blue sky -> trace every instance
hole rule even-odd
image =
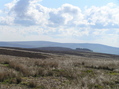
[[[67,43],[96,43],[103,44],[116,47],[119,47],[119,17],[118,19],[119,13],[119,0],[74,0],[24,0],[1,0],[0,3],[0,41],[51,41]]]
[[[111,2],[116,4],[119,5],[118,2],[119,4],[118,0],[102,0],[104,1],[98,0],[74,0],[76,1],[72,0],[42,0],[42,2],[39,2],[40,4],[46,7],[51,8],[57,8],[61,6],[62,4],[67,3],[80,7],[82,9],[84,9],[85,6],[91,7],[92,6],[102,6],[106,5],[106,4]],[[12,2],[14,0],[1,0],[0,3],[0,9],[3,9],[5,4]]]
[[[62,4],[67,3],[80,7],[82,9],[84,9],[85,6],[91,7],[92,6],[102,6],[106,5],[106,4],[111,2],[114,3],[118,4],[118,1],[116,0],[102,0],[104,1],[100,0],[74,0],[76,1],[72,0],[49,0],[51,1],[47,0],[43,0],[41,3],[42,5],[47,7],[50,8],[57,8],[61,6]]]

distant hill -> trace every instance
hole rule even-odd
[[[35,50],[50,51],[59,51],[61,52],[66,51],[64,52],[69,51],[75,52],[73,51],[82,52],[94,52],[92,50],[85,48],[78,48],[74,49],[63,47],[41,47],[37,48],[31,48]]]
[[[74,51],[74,50],[70,48],[60,47],[42,47],[38,48],[34,48],[34,49],[47,51]]]
[[[119,48],[109,46],[98,44],[84,43],[59,43],[55,42],[43,41],[27,41],[23,42],[0,42],[0,46],[3,47],[13,47],[28,48],[32,48],[47,47],[64,47],[73,49],[80,48],[86,48],[92,50],[94,51],[92,52],[106,53],[110,54],[114,54],[119,55]]]
[[[85,57],[94,58],[108,58],[119,59],[119,55],[108,54],[102,53],[98,53],[90,51],[81,50],[80,52],[74,49],[67,48],[61,47],[48,47],[34,48],[24,48],[10,47],[0,47],[0,55],[8,55],[22,57],[37,58],[45,58],[43,59],[50,57],[49,54],[50,53],[53,54],[51,53],[55,54],[62,55],[68,54],[66,55],[73,55]],[[48,54],[44,54],[47,53],[48,53]],[[87,48],[86,50],[88,50]]]
[[[78,48],[74,49],[63,47],[42,47],[38,48],[33,48],[33,49],[46,51],[77,51],[80,52],[78,51],[83,52],[94,52],[92,50],[85,48]]]
[[[76,52],[77,51],[83,52],[81,51],[86,52],[92,52],[94,51],[86,48],[76,48]]]

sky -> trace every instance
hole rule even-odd
[[[1,0],[0,3],[0,41],[49,41],[65,43],[95,43],[102,44],[115,47],[119,47],[119,0]]]

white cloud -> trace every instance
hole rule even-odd
[[[2,12],[2,10],[0,10],[0,15]]]
[[[62,26],[73,27],[77,26],[82,27],[86,27],[88,26],[94,28],[101,28],[99,29],[106,28],[118,28],[119,20],[118,15],[119,17],[119,7],[112,3],[107,4],[106,6],[98,7],[94,6],[90,8],[88,8],[83,11],[78,7],[68,4],[64,4],[60,7],[57,9],[51,9],[43,6],[36,2],[40,1],[42,0],[18,0],[20,1],[14,0],[13,2],[5,5],[8,9],[9,18],[11,16],[12,20],[13,19],[15,20],[11,22],[14,24],[27,26],[34,25],[48,26],[55,27],[60,27]]]
[[[7,16],[5,17],[0,17],[0,25],[13,25],[14,18],[10,17],[11,16]]]
[[[13,17],[14,17],[14,24],[19,25],[27,26],[34,25],[44,25],[42,24],[46,23],[45,17],[46,15],[49,16],[45,13],[49,10],[46,10],[49,8],[44,7],[37,3],[38,2],[42,0],[17,0],[19,1],[15,0],[14,1],[10,3],[5,5],[7,8],[8,14]]]
[[[79,7],[68,4],[64,4],[60,7],[56,9],[53,9],[45,7],[39,4],[38,2],[42,0],[14,0],[14,1],[5,5],[6,7],[5,11],[4,13],[1,9],[0,12],[0,14],[6,14],[5,16],[1,15],[0,16],[0,26],[3,26],[1,32],[0,40],[2,40],[4,37],[6,40],[9,39],[9,35],[13,40],[17,40],[25,38],[24,40],[26,40],[31,37],[34,38],[30,40],[33,40],[38,39],[43,40],[43,36],[44,37],[47,37],[45,39],[53,40],[54,39],[56,42],[56,39],[61,41],[65,43],[66,39],[70,38],[73,40],[74,38],[76,42],[78,41],[85,42],[101,42],[107,44],[112,43],[108,41],[106,43],[106,39],[112,38],[111,39],[112,42],[114,40],[117,47],[116,39],[117,40],[119,32],[118,30],[119,26],[119,6],[116,5],[112,3],[110,3],[104,6],[99,7],[93,6],[89,8],[86,8],[83,12]],[[66,38],[65,41],[64,41],[59,38]],[[13,38],[14,36],[18,36],[17,38]],[[18,30],[15,26],[19,27],[19,29]],[[7,32],[7,34],[5,37],[5,32]],[[9,26],[12,26],[12,28],[7,27]],[[101,39],[102,37],[103,41],[101,41],[100,37]],[[58,38],[53,38],[55,37],[57,37]],[[15,32],[10,32],[13,31]],[[109,38],[107,37],[110,36]]]
[[[80,8],[69,4],[65,4],[63,5],[59,8],[51,11],[49,14],[49,22],[50,26],[61,26],[63,25],[68,26],[72,26],[70,25],[74,26],[80,24],[84,24],[85,20],[84,19],[84,15],[82,13]]]
[[[112,3],[110,3],[105,6],[100,7],[96,7],[94,6],[88,9],[86,9],[85,14],[85,16],[88,22],[92,28],[102,28],[100,29],[105,28],[115,28],[119,27],[118,24],[119,22],[119,18],[116,16],[119,15],[119,7]]]

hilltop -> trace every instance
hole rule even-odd
[[[103,53],[112,54],[119,55],[119,48],[115,47],[108,46],[100,44],[96,44],[86,43],[59,43],[55,42],[43,41],[26,41],[22,42],[0,42],[0,46],[3,47],[13,47],[28,48],[32,48],[47,47],[62,47],[74,49],[79,48],[84,48],[89,49],[95,52]]]

